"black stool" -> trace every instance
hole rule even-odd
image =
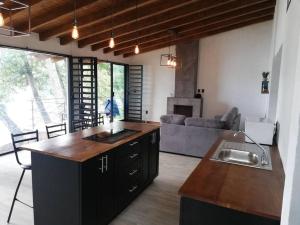
[[[23,202],[17,198],[17,195],[24,176],[26,170],[31,170],[31,164],[23,164],[20,160],[18,155],[18,151],[22,150],[16,145],[20,145],[24,143],[24,142],[33,141],[39,141],[38,130],[35,131],[17,134],[11,134],[11,137],[15,155],[17,163],[18,163],[23,170],[16,189],[12,203],[7,221],[8,224],[10,221],[15,202],[16,201],[17,201],[31,208],[33,208],[33,207]]]
[[[64,124],[59,124],[48,126],[46,125],[47,136],[48,138],[49,139],[64,135],[67,133],[66,127],[66,123],[62,123]]]

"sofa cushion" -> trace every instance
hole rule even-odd
[[[183,115],[173,114],[169,114],[167,115],[162,115],[160,118],[161,123],[176,124],[180,125],[184,125],[184,122],[186,117]]]
[[[234,107],[231,110],[224,114],[220,120],[221,121],[225,123],[225,129],[231,129],[233,125],[234,121],[238,114],[238,108]]]
[[[218,120],[212,119],[207,119],[195,117],[190,117],[185,119],[185,125],[188,126],[204,127],[208,128],[212,128],[223,129],[224,127],[224,122]]]

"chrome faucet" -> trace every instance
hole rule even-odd
[[[253,142],[261,149],[263,153],[261,159],[261,164],[264,165],[268,165],[269,163],[266,150],[263,147],[247,134],[243,131],[236,131],[238,132],[234,133],[234,137],[238,135],[239,133],[243,133],[246,136]]]

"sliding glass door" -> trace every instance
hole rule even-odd
[[[110,121],[121,120],[125,120],[125,65],[108,62],[99,62],[98,65],[98,110],[100,114],[104,116],[104,123],[108,123]]]

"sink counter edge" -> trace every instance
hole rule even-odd
[[[179,195],[196,200],[227,208],[239,211],[276,220],[280,220],[284,185],[284,172],[279,153],[277,146],[270,146],[271,155],[273,166],[273,170],[271,171],[248,167],[210,160],[211,157],[217,149],[222,140],[240,142],[244,142],[244,134],[237,137],[233,137],[233,132],[225,131],[213,145],[205,156],[190,175],[181,187],[179,191]]]

